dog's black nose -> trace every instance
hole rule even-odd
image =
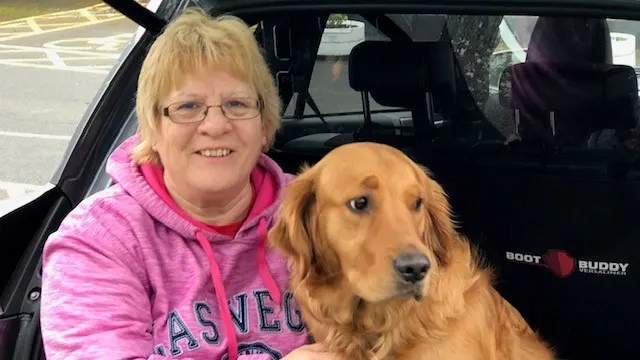
[[[403,280],[411,283],[415,283],[422,280],[425,276],[430,266],[430,263],[428,259],[424,254],[417,252],[413,252],[411,253],[405,253],[398,256],[394,261],[394,267]]]

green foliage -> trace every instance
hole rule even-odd
[[[346,24],[345,25],[345,21],[349,19],[348,18],[346,14],[331,14],[328,19],[326,23],[326,28],[346,28],[350,26]]]

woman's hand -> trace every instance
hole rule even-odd
[[[347,359],[343,356],[333,353],[327,351],[326,347],[321,344],[311,344],[309,345],[305,345],[298,348],[293,351],[285,356],[280,360],[345,360]]]

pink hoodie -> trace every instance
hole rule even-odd
[[[47,241],[44,252],[41,324],[47,359],[155,359],[170,358],[215,360],[220,359],[264,360],[279,359],[294,349],[307,343],[307,335],[297,306],[288,290],[288,274],[286,261],[281,255],[265,247],[267,229],[271,224],[278,204],[277,197],[293,176],[284,173],[271,159],[262,154],[251,178],[256,194],[252,210],[233,238],[216,232],[212,227],[190,218],[177,207],[168,195],[161,179],[161,169],[153,166],[136,166],[131,159],[131,149],[137,139],[137,135],[125,141],[112,155],[106,169],[116,184],[84,201],[68,215],[59,228]]]

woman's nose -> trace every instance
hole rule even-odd
[[[207,110],[204,118],[199,127],[201,131],[208,133],[212,135],[215,135],[229,131],[232,127],[230,122],[223,113],[220,106],[210,106]]]

